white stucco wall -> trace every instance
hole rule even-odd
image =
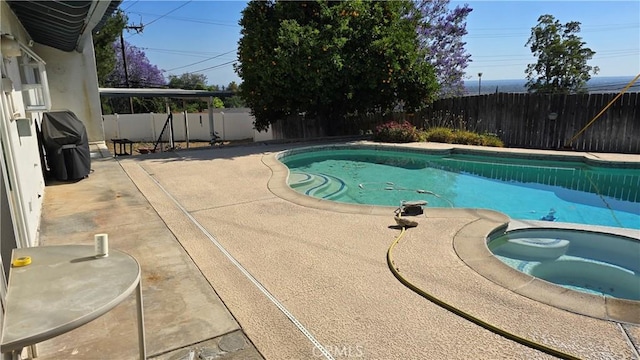
[[[98,82],[95,61],[94,50],[91,37],[86,37],[82,54],[76,51],[64,52],[48,46],[37,44],[33,46],[34,51],[48,64],[46,65],[51,99],[52,110],[71,110],[85,125],[90,143],[104,140],[102,128],[100,100],[98,90]]]
[[[11,87],[2,88],[1,96],[0,127],[7,171],[2,173],[2,180],[5,184],[6,197],[2,199],[1,209],[13,209],[12,224],[18,231],[17,237],[23,246],[32,246],[37,244],[37,234],[39,226],[44,190],[44,180],[42,173],[35,126],[35,122],[31,120],[16,120],[24,117],[37,118],[38,114],[26,113],[22,97],[18,63],[15,57],[3,59],[6,71],[2,75],[11,80]],[[0,26],[3,34],[10,34],[22,44],[27,44],[30,39],[13,13],[5,2],[0,0]],[[30,134],[18,134],[18,126],[19,121],[28,126]],[[5,237],[2,241],[4,246]]]

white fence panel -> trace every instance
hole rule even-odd
[[[142,141],[151,141],[152,134],[149,132],[152,122],[152,116],[149,114],[123,114],[118,116],[117,121],[121,139],[122,138],[127,138],[131,140]]]
[[[190,141],[210,141],[209,118],[208,113],[189,113],[188,115],[189,137]],[[180,120],[183,124],[184,120],[184,116],[180,116]],[[176,133],[176,136],[180,135],[181,138],[185,136]]]
[[[227,111],[214,112],[214,128],[222,140],[240,140],[249,138],[253,138],[254,129],[253,128],[253,120],[248,118],[246,113],[240,112],[228,111],[234,109],[227,109]]]
[[[117,126],[117,121],[115,115],[103,115],[103,127],[104,137],[106,141],[115,138],[119,138],[119,132]]]
[[[258,131],[254,129],[254,134],[253,136],[254,142],[273,140],[273,136],[271,128],[271,126],[270,125],[266,131],[258,132]]]
[[[162,131],[167,119],[167,114],[150,114],[129,114],[103,115],[103,125],[105,140],[116,138],[124,138],[134,141],[155,142]],[[228,109],[213,109],[214,129],[221,140],[239,140],[251,138],[255,141],[265,141],[274,139],[270,130],[266,132],[258,132],[253,129],[253,119],[248,108],[230,108]],[[188,113],[187,118],[190,141],[210,141],[210,130],[209,113]],[[184,113],[173,113],[173,129],[175,141],[186,141],[186,130]],[[169,125],[163,135],[163,139],[169,139]]]
[[[152,118],[151,127],[152,134],[150,142],[155,142],[158,138],[163,129],[165,123],[167,119],[168,115],[164,113],[151,113]],[[163,135],[163,139],[168,139],[168,128]]]

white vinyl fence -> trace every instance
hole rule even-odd
[[[147,113],[143,114],[125,114],[103,115],[103,125],[105,141],[117,138],[140,142],[155,142],[159,137],[168,118],[168,114],[154,113]],[[220,140],[240,140],[252,138],[255,142],[273,140],[271,129],[264,132],[258,132],[253,127],[254,119],[248,108],[230,108],[226,109],[213,109],[214,129]],[[187,113],[185,119],[185,113],[173,113],[173,129],[175,141],[203,141],[211,141],[211,133],[208,112],[202,113]],[[169,129],[168,125],[163,135],[163,139],[168,139]]]

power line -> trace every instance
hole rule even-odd
[[[464,36],[464,38],[473,39],[480,39],[503,38],[526,37],[531,35],[530,31],[526,33],[522,32],[518,32],[514,33],[509,32],[478,34],[473,31],[467,30],[468,34]],[[626,29],[638,28],[640,25],[632,25],[628,26],[619,26],[607,28],[593,29],[581,29],[580,33],[592,33],[597,32],[616,31]]]
[[[168,55],[174,55],[182,57],[189,57],[193,58],[206,59],[211,58],[211,55],[201,55],[185,53],[178,51],[173,51],[175,52],[169,51],[148,50],[147,52],[151,52],[156,53]],[[228,56],[223,59],[229,60],[233,57]],[[147,50],[144,48],[139,48],[142,50]]]
[[[133,1],[129,6],[126,6],[128,7],[122,10],[125,11],[126,13],[126,11],[137,3],[139,2],[139,0],[135,0],[137,1]]]
[[[167,70],[167,71],[171,71],[183,68],[189,67],[193,65],[199,64],[213,59],[218,58],[225,55],[229,54],[236,51],[236,49],[229,51],[203,60],[186,65],[181,66]]]
[[[150,22],[145,25],[148,26],[161,19],[167,16],[173,12],[187,5],[193,1],[194,0],[190,0],[186,2],[177,7],[162,15]]]
[[[528,61],[533,61],[538,59],[532,55],[528,57],[523,55],[519,57],[515,57],[504,59],[500,59],[500,57],[493,59],[484,59],[474,60],[474,56],[471,57],[471,62],[476,63],[485,63],[504,62],[523,61],[521,62]],[[620,58],[634,56],[638,56],[640,53],[633,51],[628,51],[630,52],[623,53],[607,54],[605,53],[601,55],[598,51],[593,57],[593,59]]]
[[[598,54],[596,53],[593,58],[595,59],[612,58],[618,58],[634,56],[638,57],[638,53],[636,52],[634,53],[622,54],[618,55],[614,55],[598,56]]]
[[[175,8],[153,20],[145,25],[143,26],[148,26],[167,16],[173,12],[187,5],[193,1],[194,0],[190,0],[186,2]],[[137,33],[128,37],[128,38],[138,34],[139,33]]]
[[[150,52],[154,52],[163,54],[176,55],[193,57],[198,58],[209,58],[215,54],[220,54],[217,52],[205,52],[187,51],[181,50],[161,49],[157,49],[144,47],[140,47],[140,49]]]
[[[490,67],[513,67],[517,66],[525,68],[528,65],[533,63],[537,60],[532,58],[531,62],[525,61],[523,60],[522,62],[518,63],[511,63],[503,64],[505,63],[498,64],[484,65],[486,64],[482,62],[471,62],[470,65],[477,65],[474,67],[483,67],[481,68]],[[487,61],[486,63],[495,63],[495,61]],[[601,57],[597,59],[609,58],[611,57]],[[632,55],[628,55],[627,57],[630,56],[634,56]]]
[[[173,16],[165,16],[166,19],[171,19],[175,20],[199,23],[214,25],[219,26],[236,27],[240,26],[237,24],[233,24],[221,22],[215,20],[211,20],[198,18],[183,17]],[[159,15],[150,13],[140,12],[131,12],[131,14],[145,15],[154,16],[161,16]]]
[[[612,55],[615,54],[640,53],[640,48],[632,48],[634,49],[629,49],[601,50],[597,51],[597,54],[608,54]],[[494,58],[515,57],[519,57],[521,58],[526,56],[523,54],[497,54],[493,55],[476,55],[472,57],[477,58]]]
[[[237,62],[237,60],[233,60],[231,61],[216,65],[206,68],[189,72],[190,73],[195,73],[202,72],[207,70],[211,70],[213,69],[222,67]]]
[[[210,56],[208,55],[218,54],[218,52],[208,51],[201,51],[185,50],[173,49],[159,48],[155,48],[143,47],[145,48],[140,48],[142,49],[156,51],[161,51],[172,52],[188,54],[196,54]]]
[[[592,30],[592,28],[606,28],[604,29],[610,28],[614,29],[623,28],[629,28],[640,27],[640,23],[625,23],[621,24],[607,24],[587,25],[585,26],[581,25],[581,30]],[[503,28],[467,28],[467,31],[506,31],[510,30],[525,31],[529,31],[532,27],[507,27]]]

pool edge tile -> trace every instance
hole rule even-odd
[[[634,324],[635,325],[640,325],[640,301],[635,301],[609,297],[605,297],[606,311],[608,316],[611,320]]]

